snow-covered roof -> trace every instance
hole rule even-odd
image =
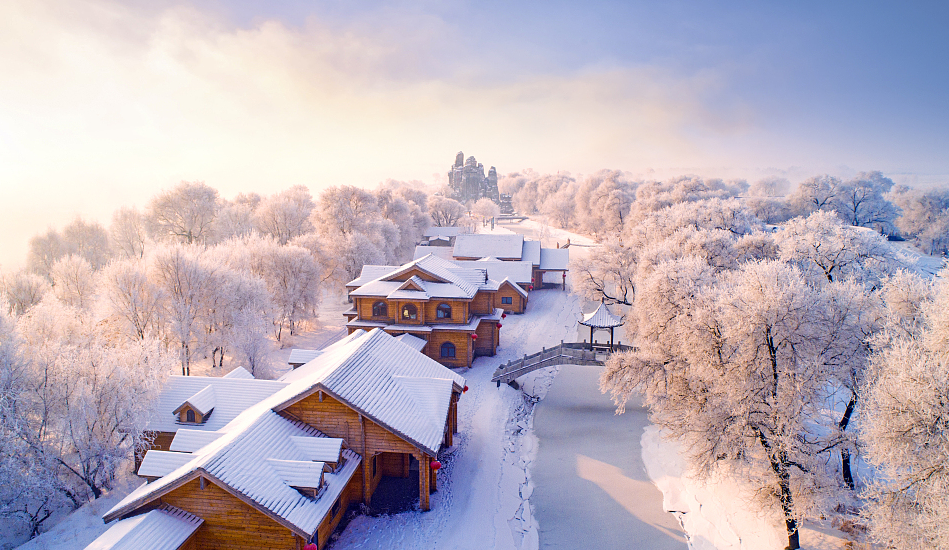
[[[541,264],[541,244],[539,241],[535,241],[524,239],[522,253],[520,259],[523,261],[529,261],[532,265],[537,266]]]
[[[296,349],[292,349],[289,356],[287,363],[291,365],[302,365],[314,359],[323,353],[321,350]]]
[[[443,236],[452,237],[459,235],[465,229],[461,227],[447,227],[431,226],[424,233],[425,237]]]
[[[319,437],[321,438],[305,437],[299,437],[293,436],[291,439],[308,461],[335,463],[339,462],[342,450],[343,443],[343,439],[339,438]]]
[[[360,276],[345,285],[347,287],[357,287],[379,278],[399,268],[399,266],[377,265],[364,265],[361,271]]]
[[[445,420],[453,388],[464,387],[464,379],[439,363],[380,330],[373,330],[364,336],[325,354],[316,360],[286,374],[280,379],[291,383],[291,387],[274,398],[286,395],[287,399],[273,409],[278,411],[320,390],[347,404],[370,419],[432,455],[436,455],[443,437]],[[425,381],[425,385],[410,381],[417,379]]]
[[[428,239],[430,243],[433,242],[443,242],[447,243],[451,241],[451,237],[447,236],[437,235],[433,236]]]
[[[522,259],[524,244],[524,239],[522,235],[512,234],[466,234],[457,236],[453,250],[453,257],[458,258],[475,258],[494,257],[502,259]]]
[[[416,246],[413,259],[419,259],[427,255],[431,254],[446,260],[451,260],[453,257],[453,249],[450,247],[445,247],[422,245]]]
[[[569,249],[558,249],[542,248],[540,251],[540,256],[539,269],[543,270],[558,271],[562,270],[564,271],[568,269],[569,257]]]
[[[403,335],[396,336],[395,339],[413,348],[420,352],[423,350],[428,341],[417,337],[410,334],[401,334]]]
[[[85,548],[85,550],[138,550],[145,547],[151,550],[177,550],[200,527],[204,520],[190,513],[168,505],[162,505],[162,507],[117,522]]]
[[[193,459],[193,456],[189,453],[155,450],[148,450],[145,455],[139,468],[137,475],[145,477],[161,477],[166,475],[177,469]]]
[[[222,430],[222,436],[193,454],[180,454],[191,459],[173,471],[151,483],[140,486],[104,515],[106,521],[118,518],[200,476],[222,485],[241,495],[245,501],[262,510],[279,522],[304,537],[311,537],[360,464],[361,457],[348,449],[341,451],[346,463],[337,472],[324,474],[325,488],[319,499],[314,500],[298,492],[276,471],[268,460],[309,461],[293,437],[322,437],[321,433],[305,424],[284,418],[271,410],[274,397],[246,410]]]
[[[298,488],[322,488],[325,463],[319,462],[292,460],[283,460],[270,458],[265,460],[282,480],[291,487]]]
[[[236,367],[224,376],[223,378],[254,379],[254,375],[242,367]]]
[[[187,453],[192,453],[197,451],[206,445],[212,442],[222,435],[219,431],[205,431],[183,428],[177,430],[168,450]]]
[[[526,285],[531,283],[533,269],[533,265],[527,261],[506,261],[482,259],[475,261],[456,261],[455,263],[464,268],[477,268],[487,270],[488,278],[500,281],[504,279],[510,279],[515,282]]]
[[[609,328],[623,325],[622,319],[612,314],[604,303],[601,303],[594,312],[584,315],[583,319],[579,324],[596,328]]]
[[[207,415],[215,408],[216,400],[216,395],[213,386],[207,385],[196,393],[188,398],[172,412],[177,415],[179,411],[186,406],[189,406],[203,416]]]
[[[312,461],[316,452],[331,454],[344,444],[341,440],[307,443],[302,438],[326,437],[313,427],[284,417],[276,412],[318,391],[323,391],[355,409],[369,419],[434,456],[441,443],[452,392],[463,388],[464,378],[378,329],[367,333],[359,331],[325,349],[323,354],[303,366],[284,375],[281,382],[234,379],[214,379],[230,383],[245,383],[245,389],[258,385],[278,389],[240,413],[218,431],[219,436],[190,454],[180,453],[183,464],[151,483],[143,485],[131,493],[103,516],[108,521],[133,513],[140,507],[200,476],[242,495],[242,499],[266,513],[301,536],[311,537],[363,459],[348,448],[342,450],[343,465],[334,472],[324,474],[325,487],[316,500],[303,495],[288,485],[286,472],[279,473],[273,466],[273,461]]]
[[[430,254],[398,267],[383,275],[351,291],[350,295],[354,297],[385,297],[392,300],[396,299],[426,301],[432,299],[472,299],[479,289],[492,287],[485,268],[472,268],[462,267],[450,261]],[[398,280],[414,270],[418,270],[435,281],[423,280],[416,275],[405,281]]]
[[[157,406],[158,413],[150,419],[147,429],[151,431],[164,432],[175,432],[181,427],[174,412],[184,403],[206,387],[212,387],[217,398],[214,413],[204,424],[189,426],[190,428],[206,431],[216,431],[235,418],[240,413],[286,386],[285,382],[236,378],[224,378],[176,375],[170,377],[159,395]]]
[[[168,446],[168,450],[184,453],[192,453],[210,443],[221,436],[221,432],[207,432],[199,430],[193,430],[186,428],[182,428],[175,432],[175,437],[171,441],[171,445]]]

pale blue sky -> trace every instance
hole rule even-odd
[[[265,2],[210,0],[155,2],[13,0],[0,6],[0,269],[20,265],[30,236],[80,215],[107,223],[112,210],[127,204],[143,206],[151,195],[182,180],[203,180],[229,197],[243,190],[270,193],[302,182],[315,192],[333,183],[372,186],[387,178],[438,182],[459,149],[504,173],[522,169],[587,173],[602,168],[624,169],[646,179],[688,173],[729,178],[783,175],[795,182],[818,173],[850,174],[878,168],[898,181],[929,183],[949,181],[949,102],[945,100],[949,82],[949,4],[930,2],[565,2],[437,1],[401,2],[301,1]]]

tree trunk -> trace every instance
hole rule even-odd
[[[844,481],[850,490],[855,490],[855,485],[852,474],[851,465],[851,456],[849,448],[842,448],[841,452],[842,468],[842,473]],[[842,418],[838,425],[842,432],[847,428],[853,412],[857,403],[857,394],[853,392],[851,398],[848,403]]]
[[[778,480],[780,489],[780,497],[788,538],[788,544],[785,550],[798,550],[800,546],[800,541],[798,525],[793,513],[793,498],[790,487],[790,481],[789,462],[785,451],[775,451],[764,433],[759,429],[755,428],[755,432],[769,459],[772,470]]]

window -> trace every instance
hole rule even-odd
[[[414,320],[417,319],[417,307],[411,304],[405,304],[402,309],[402,319]]]
[[[441,345],[441,357],[446,358],[452,358],[456,357],[456,349],[455,345],[450,342],[446,342]]]
[[[387,303],[380,301],[374,303],[372,307],[372,317],[383,317],[387,316]]]
[[[331,512],[331,516],[336,517],[339,513],[341,508],[341,504],[339,499],[337,499],[333,505]]]
[[[189,409],[186,412],[186,422],[191,423],[196,423],[196,418],[195,413],[193,410]]]
[[[438,305],[436,311],[436,317],[439,319],[450,319],[452,316],[452,311],[451,306],[445,303],[441,303],[443,304]]]
[[[377,474],[377,463],[378,455],[373,455],[371,464],[372,476],[370,477],[375,478]]]
[[[513,298],[509,296],[502,296],[501,299],[501,303],[509,305],[513,303]]]

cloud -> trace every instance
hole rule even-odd
[[[19,239],[12,249],[22,258],[27,238],[49,225],[61,226],[77,213],[105,221],[113,209],[128,203],[144,204],[153,193],[182,179],[207,181],[228,196],[245,189],[268,193],[300,183],[315,189],[334,184],[372,185],[389,177],[426,179],[449,164],[459,147],[506,172],[525,167],[590,171],[607,166],[631,169],[707,162],[696,136],[744,131],[750,117],[738,107],[728,114],[706,108],[702,99],[724,84],[714,71],[683,77],[658,67],[592,67],[567,72],[539,71],[527,66],[492,71],[491,61],[461,50],[451,37],[462,30],[456,22],[420,12],[378,11],[342,24],[313,16],[294,28],[276,20],[263,20],[247,28],[234,27],[222,14],[182,3],[159,7],[103,1],[71,2],[14,1],[0,4],[0,159],[0,183],[14,200],[4,205],[2,231]]]

